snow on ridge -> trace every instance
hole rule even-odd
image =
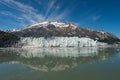
[[[14,29],[10,30],[10,32],[17,32],[21,30],[19,29]]]
[[[26,28],[31,28],[36,26],[41,27],[47,25],[48,25],[49,22],[48,21],[44,21],[46,22],[36,23],[31,25]]]
[[[46,25],[52,24],[56,27],[67,27],[72,26],[73,29],[77,28],[77,26],[73,24],[69,23],[60,22],[56,21],[50,22],[52,21],[44,21],[46,22],[37,23],[27,27],[28,28],[37,27],[35,28],[43,27],[48,26]]]
[[[51,24],[55,26],[56,27],[61,27],[59,28],[65,27],[69,27],[70,25],[72,29],[76,29],[77,27],[77,26],[71,23],[62,22],[56,21],[43,21],[45,22],[36,23],[29,26],[25,27],[22,29],[16,30],[18,29],[14,29],[10,32],[16,32],[26,29],[33,28],[37,28],[44,27],[44,29],[47,25]]]

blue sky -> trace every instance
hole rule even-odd
[[[94,29],[107,31],[112,33],[120,37],[120,1],[118,0],[0,0],[0,29],[3,30],[14,29],[19,29],[24,27],[38,22],[49,21],[54,21],[71,22],[79,26],[80,27],[90,28]]]

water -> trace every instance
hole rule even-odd
[[[23,49],[16,49],[9,48],[5,49],[0,49],[0,80],[120,80],[120,48],[49,48]]]

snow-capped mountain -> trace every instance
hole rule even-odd
[[[48,21],[50,22],[43,22],[35,24],[28,26],[27,27],[22,29],[23,30],[15,31],[11,32],[14,33],[20,36],[25,37],[50,37],[54,36],[61,37],[74,36],[76,35],[74,35],[76,31],[75,31],[77,27],[76,25],[70,23],[56,22],[52,22]]]
[[[79,27],[71,23],[63,22],[59,22],[57,21],[53,22],[48,21],[44,22],[38,23],[25,27],[27,28],[23,28],[23,29],[11,32],[12,33],[17,35],[21,37],[32,37],[37,38],[42,37],[46,38],[55,37],[80,37],[78,38],[85,37],[90,38],[95,40],[98,39],[96,40],[109,43],[113,43],[119,41],[119,38],[112,34],[107,32],[96,30],[88,29]]]
[[[97,41],[100,42],[104,42],[106,45],[106,43],[110,44],[119,43],[120,41],[120,39],[114,35],[110,33],[102,31],[89,29],[85,28],[82,28],[75,25],[71,23],[63,22],[59,22],[57,21],[53,22],[47,21],[45,22],[37,23],[26,27],[22,29],[18,30],[14,30],[7,32],[0,31],[0,46],[3,47],[15,46],[20,47],[82,47],[87,46],[91,47],[92,46],[96,46],[98,45]]]

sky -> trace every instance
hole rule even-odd
[[[0,30],[5,30],[20,29],[32,24],[45,21],[54,21],[69,22],[73,23],[78,26],[80,27],[93,29],[97,30],[101,30],[113,33],[114,34],[119,37],[120,37],[120,0],[0,0]]]

